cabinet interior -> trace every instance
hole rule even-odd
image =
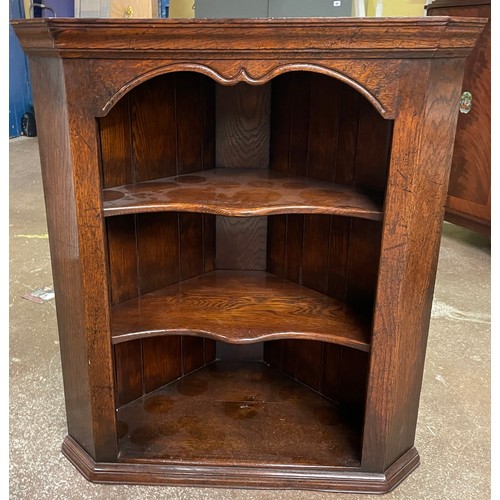
[[[383,205],[392,136],[392,120],[384,120],[363,96],[346,84],[325,75],[305,72],[284,73],[264,85],[221,86],[202,74],[182,72],[158,76],[129,91],[99,122],[103,200],[106,229],[120,455],[123,459],[151,459],[216,462],[228,457],[240,463],[295,463],[359,467],[366,381],[370,353],[371,322],[380,254]],[[247,200],[245,207],[264,207],[264,215],[248,214],[237,207],[229,214],[219,214],[227,194],[210,189],[201,192],[197,206],[190,206],[190,194],[180,207],[161,200],[164,182],[191,189],[215,168],[261,170],[235,196]],[[279,213],[272,212],[274,186],[269,189],[268,173],[283,177],[282,185],[307,191],[301,182],[323,181],[351,197],[351,188],[361,193],[362,203],[377,200],[379,215],[361,214],[339,202],[329,214],[305,194],[300,206],[280,205]],[[115,216],[110,209],[125,185],[137,204]],[[188,293],[199,318],[206,311],[206,326],[197,324],[188,310],[175,315]],[[244,430],[250,422],[264,444],[257,449],[250,448],[256,437]],[[270,428],[289,439],[286,446],[270,439]],[[339,322],[330,322],[330,310],[343,311]],[[293,330],[273,309],[296,324]],[[170,331],[168,323],[174,316],[178,322]],[[253,298],[256,304],[251,311],[246,303]],[[288,418],[294,430],[280,424]],[[334,453],[324,443],[337,443]],[[208,419],[219,430],[204,425]],[[220,331],[213,328],[222,317]],[[265,309],[269,299],[274,305]]]

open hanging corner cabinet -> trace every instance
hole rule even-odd
[[[381,493],[391,490],[419,464],[414,439],[440,236],[465,58],[485,25],[482,19],[436,17],[412,19],[126,20],[42,19],[12,22],[29,60],[37,122],[56,299],[68,427],[62,451],[86,478],[96,482],[266,488],[288,488]]]

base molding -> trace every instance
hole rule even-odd
[[[95,462],[75,440],[67,435],[62,446],[62,452],[66,457],[87,480],[96,483],[156,485],[205,487],[315,490],[324,491],[380,494],[389,492],[402,482],[419,464],[419,456],[417,450],[413,447],[408,451],[383,473],[364,472],[357,468],[328,468],[322,467],[314,468],[302,466],[233,466],[194,464],[174,464],[158,462]]]

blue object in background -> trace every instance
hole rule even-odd
[[[22,128],[22,116],[26,113],[32,111],[32,103],[31,88],[29,80],[27,60],[20,46],[17,38],[11,26],[9,26],[9,138],[21,136]],[[21,0],[9,0],[9,19],[15,19],[24,18],[24,9]]]
[[[33,3],[40,3],[50,8],[45,9],[41,9],[42,15],[37,17],[75,17],[75,4],[74,0],[34,0]],[[56,15],[52,14],[51,9]]]
[[[159,17],[164,18],[168,18],[169,12],[169,1],[171,0],[158,0],[158,4],[159,8],[158,13],[159,11]]]
[[[26,57],[11,26],[9,26],[9,138],[17,137],[22,134],[22,121],[23,115],[33,111],[31,89],[28,66]],[[42,3],[53,10],[57,17],[74,17],[74,2],[69,0],[49,0],[41,1],[33,3]],[[24,5],[22,0],[9,0],[9,19],[16,19],[25,18]],[[36,7],[32,10],[31,17],[54,17],[50,9],[41,9]]]

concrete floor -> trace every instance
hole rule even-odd
[[[18,499],[173,499],[290,500],[367,499],[373,496],[287,491],[264,491],[136,486],[95,485],[87,482],[59,451],[66,432],[64,401],[54,300],[40,304],[20,298],[24,293],[52,284],[46,224],[36,137],[10,140],[10,462],[10,497]],[[437,499],[478,500],[490,498],[490,240],[446,222],[444,227],[416,439],[416,446],[421,456],[421,466],[385,499]]]

